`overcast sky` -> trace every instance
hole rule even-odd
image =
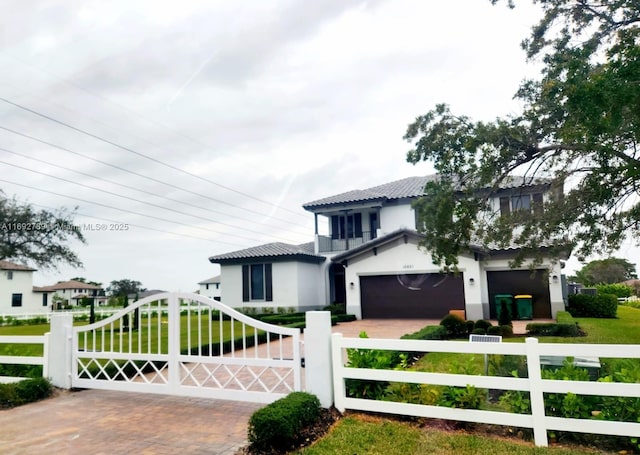
[[[36,286],[80,276],[106,284],[115,279],[134,279],[151,289],[193,291],[199,282],[220,272],[207,257],[267,242],[301,243],[313,240],[313,215],[300,208],[303,203],[356,188],[366,188],[405,177],[432,173],[427,162],[413,167],[404,160],[410,145],[402,140],[407,124],[440,102],[448,102],[455,112],[487,120],[518,110],[512,97],[523,77],[536,75],[537,65],[526,63],[519,45],[539,15],[536,9],[523,3],[513,10],[482,0],[389,0],[157,1],[4,0],[0,88],[0,189],[39,208],[78,207],[76,221],[83,229],[88,245],[73,245],[84,264],[84,269],[61,268],[58,272],[35,273]],[[128,230],[112,229],[122,223]]]

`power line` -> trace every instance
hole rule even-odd
[[[244,211],[280,221],[284,222],[291,226],[307,227],[300,224],[291,222],[290,220],[273,216],[268,214],[249,209],[214,198],[210,196],[189,190],[184,188],[122,167],[72,150],[56,144],[16,130],[0,125],[0,129],[63,151],[98,163],[110,167],[166,186],[175,189],[191,194]]]
[[[22,166],[0,160],[0,164],[2,164],[24,170],[61,181],[97,191],[131,201],[147,205],[164,210],[206,221],[236,228],[236,226],[214,220],[209,218],[191,214],[178,210],[166,207],[160,205],[123,195],[110,191],[84,184],[60,177],[51,175],[40,171],[35,170]],[[213,232],[239,238],[246,240],[255,240],[255,238],[246,237],[241,235],[221,232],[210,229]],[[265,235],[264,232],[256,231],[245,228],[243,229],[247,231],[256,234]],[[285,239],[272,235],[269,236],[281,240],[287,240]],[[1,151],[6,149],[0,148]]]
[[[243,245],[227,242],[215,240],[203,237],[194,236],[194,235],[173,232],[150,227],[128,222],[106,218],[74,211],[75,215],[81,216],[93,219],[105,221],[109,223],[123,224],[134,227],[177,236],[218,243],[222,243],[238,247],[243,247]],[[56,208],[36,203],[31,203],[31,205],[40,207],[51,210],[56,210]]]
[[[186,202],[164,196],[148,191],[100,177],[43,160],[35,158],[1,147],[0,150],[23,158],[41,163],[70,172],[115,185],[125,188],[134,190],[149,195],[157,197],[181,204],[193,207],[198,209],[220,214],[227,215],[224,213]],[[60,179],[64,181],[78,185],[80,184],[74,181],[71,181],[27,168],[2,161],[0,163],[20,168],[31,172],[35,172],[53,178]],[[259,234],[263,234],[263,231],[256,231],[243,227],[230,224],[224,222],[206,219],[208,221],[212,221],[216,223],[237,229]],[[108,191],[86,185],[82,185],[95,190],[109,194],[113,194],[120,197],[126,197]],[[149,203],[147,204],[164,209],[171,210],[163,206],[159,206]],[[232,216],[247,221],[254,221],[243,218]],[[131,199],[137,202],[148,203],[135,199]],[[282,238],[275,236],[270,236],[282,240]],[[182,214],[184,212],[177,212]]]
[[[120,149],[136,155],[186,175],[235,193],[259,202],[288,212],[297,216],[303,217],[303,215],[275,204],[255,197],[246,193],[234,189],[193,173],[186,171],[178,167],[162,161],[97,135],[54,118],[50,116],[14,102],[0,96],[1,101],[33,114],[41,117],[68,128],[113,146]]]
[[[134,211],[97,202],[84,199],[55,192],[8,180],[0,178],[0,182],[4,182],[25,188],[75,200],[86,203],[99,206],[132,214],[162,221],[208,232],[216,232],[209,229],[203,228],[176,221],[163,218]],[[222,243],[230,243],[228,242],[219,241]],[[223,234],[226,235],[233,235],[231,234]]]

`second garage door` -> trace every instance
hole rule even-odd
[[[391,275],[360,276],[362,318],[388,319],[399,318],[419,318],[440,319],[448,314],[450,310],[463,310],[465,306],[463,274],[413,274]]]

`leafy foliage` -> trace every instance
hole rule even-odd
[[[68,244],[74,241],[86,243],[81,231],[73,224],[74,212],[70,212],[64,209],[54,211],[42,210],[35,210],[31,205],[22,203],[14,198],[8,199],[0,190],[0,260],[11,260],[29,263],[41,269],[56,269],[61,264],[65,263],[75,267],[81,267],[82,263],[77,255],[69,248]]]
[[[51,383],[45,378],[41,378],[28,379],[14,383],[0,384],[0,408],[9,408],[32,402],[37,401],[50,396],[53,390]]]
[[[320,417],[320,402],[316,396],[305,392],[294,392],[256,411],[249,420],[248,439],[253,447],[259,449],[282,449],[289,448],[296,437],[304,427],[312,424]]]
[[[636,266],[625,259],[617,258],[608,258],[606,259],[592,261],[587,264],[580,270],[576,272],[576,279],[586,286],[591,286],[603,284],[610,284],[619,283],[636,278]]]
[[[595,285],[598,293],[614,295],[619,298],[625,298],[629,297],[633,295],[633,287],[623,284],[618,283],[616,284],[607,284]]]
[[[453,114],[446,104],[439,104],[409,125],[404,138],[414,145],[407,155],[408,162],[430,161],[440,177],[426,185],[424,197],[414,205],[419,215],[419,229],[425,236],[423,246],[432,251],[434,261],[446,268],[456,268],[459,254],[473,244],[492,248],[519,247],[518,264],[526,257],[562,256],[572,249],[582,256],[611,251],[619,247],[626,235],[640,235],[640,203],[637,183],[640,176],[640,108],[640,85],[636,82],[640,69],[640,2],[628,0],[591,2],[571,0],[537,1],[545,14],[522,45],[529,59],[540,58],[544,64],[539,80],[524,80],[515,96],[524,106],[520,113],[489,122],[475,121],[466,116]],[[492,213],[491,200],[505,192],[504,187],[518,187],[516,194],[528,194],[538,191],[546,193],[542,205],[531,210],[517,210],[503,216],[482,214]]]
[[[440,321],[440,325],[446,329],[447,333],[447,337],[453,338],[455,337],[466,336],[468,333],[468,328],[465,320],[458,316],[454,314],[449,314]]]
[[[594,295],[580,294],[571,294],[569,298],[568,312],[574,317],[616,318],[618,304],[616,296],[611,294],[598,294]]]
[[[400,354],[394,351],[369,349],[348,349],[347,354],[348,360],[347,367],[354,368],[381,369],[394,369],[401,361]],[[350,379],[346,381],[347,395],[354,398],[381,399],[384,395],[389,382],[381,381],[355,379]],[[368,338],[367,332],[361,332],[359,338]]]
[[[146,290],[142,287],[142,283],[138,281],[127,279],[122,279],[120,280],[115,280],[111,281],[110,285],[107,290],[111,295],[115,295],[121,297],[133,294],[137,294]]]

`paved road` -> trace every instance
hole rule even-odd
[[[5,455],[80,454],[84,455],[141,454],[208,454],[231,455],[246,444],[247,423],[252,413],[263,405],[258,404],[219,400],[94,390],[85,390],[78,392],[61,392],[56,397],[9,410],[0,410],[0,454]],[[394,320],[376,321],[370,320],[339,324],[333,330],[349,337],[356,336],[363,330],[371,337],[394,338],[437,322],[424,320]]]

